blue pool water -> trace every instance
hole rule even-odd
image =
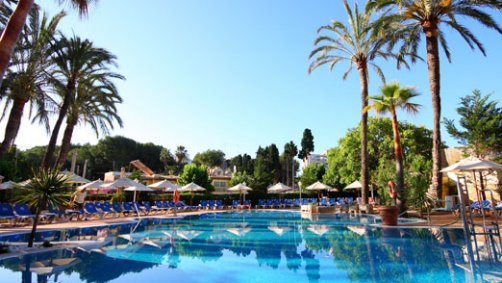
[[[251,212],[212,213],[175,219],[150,218],[134,222],[94,228],[86,228],[39,233],[37,240],[62,241],[83,241],[80,247],[35,254],[0,261],[0,282],[233,282],[434,282],[464,282],[469,280],[469,274],[457,266],[465,264],[462,252],[464,246],[462,229],[417,229],[383,228],[372,225],[377,220],[371,216],[323,215],[315,219],[303,218],[296,212]],[[0,242],[22,241],[25,235],[0,236]]]

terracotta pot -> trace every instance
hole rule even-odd
[[[390,207],[383,207],[379,208],[379,213],[381,217],[382,221],[382,225],[391,226],[397,226],[398,216],[398,208],[394,206]]]

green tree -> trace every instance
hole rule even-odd
[[[273,173],[270,169],[269,161],[268,160],[267,151],[260,146],[257,151],[256,156],[254,163],[253,181],[251,187],[262,193],[266,192],[267,186],[271,184],[274,178]]]
[[[159,159],[162,163],[164,167],[164,171],[169,175],[168,168],[176,163],[174,157],[174,156],[170,151],[170,150],[166,148],[162,148],[161,152],[160,153]]]
[[[314,138],[310,129],[308,129],[308,128],[304,130],[303,135],[301,142],[301,149],[298,154],[298,157],[303,160],[304,160],[308,157],[310,153],[314,151]]]
[[[35,4],[29,15],[29,24],[25,26],[21,39],[13,55],[11,65],[5,78],[3,86],[0,90],[0,95],[7,98],[7,105],[12,104],[8,120],[5,129],[4,139],[0,147],[0,160],[9,147],[12,146],[19,131],[24,110],[25,104],[30,103],[32,108],[36,109],[36,117],[40,122],[48,127],[48,114],[47,105],[51,101],[48,97],[47,88],[47,73],[51,66],[51,61],[47,59],[51,53],[51,48],[59,21],[66,15],[62,11],[49,20],[44,13],[41,17],[39,6]]]
[[[252,184],[253,182],[253,177],[245,172],[238,172],[234,174],[233,175],[229,183],[231,187],[241,183],[245,183],[248,185]]]
[[[482,9],[493,9],[498,11],[502,10],[502,1],[496,0],[467,1],[463,0],[370,0],[367,5],[368,9],[378,8],[382,9],[395,8],[395,13],[380,17],[375,23],[373,31],[387,37],[392,47],[401,42],[400,52],[409,53],[416,55],[423,35],[426,41],[426,48],[429,84],[432,99],[433,121],[433,166],[432,183],[435,194],[440,195],[442,186],[441,163],[441,138],[440,127],[441,111],[440,88],[440,66],[439,43],[443,49],[446,57],[451,63],[450,51],[446,40],[444,31],[446,26],[458,32],[472,49],[478,48],[486,56],[484,46],[471,31],[457,20],[457,16],[462,16],[479,23],[488,28],[493,29],[502,35],[502,29],[490,15]]]
[[[109,135],[109,128],[114,129],[114,121],[122,128],[122,119],[118,116],[117,111],[116,104],[122,103],[122,99],[118,93],[115,84],[110,80],[113,78],[123,79],[123,77],[117,74],[108,72],[101,72],[93,75],[91,79],[82,77],[83,81],[78,82],[78,89],[75,93],[76,97],[71,99],[72,102],[69,107],[66,119],[66,127],[63,136],[60,152],[57,163],[59,167],[65,162],[68,154],[74,129],[77,124],[89,124],[99,138],[100,131],[103,135]],[[67,92],[63,92],[63,96],[67,95]]]
[[[199,153],[198,153],[194,156],[193,163],[199,165],[204,165],[210,168],[212,167],[219,166],[221,167],[224,163],[225,159],[225,153],[224,153],[220,150],[206,150],[205,152]]]
[[[116,66],[115,61],[116,57],[105,49],[94,47],[92,43],[88,40],[83,40],[76,36],[69,38],[63,36],[57,41],[52,59],[54,61],[55,67],[50,76],[50,82],[56,90],[64,98],[59,109],[58,117],[54,125],[43,163],[44,169],[51,166],[51,158],[54,152],[59,132],[64,119],[66,118],[70,108],[75,102],[77,94],[80,90],[79,85],[84,82],[88,83],[96,80],[105,85],[109,84],[109,78],[122,78],[120,75],[110,72],[110,66]]]
[[[281,158],[282,164],[282,170],[285,174],[282,179],[282,182],[289,186],[293,186],[295,171],[296,173],[295,162],[294,158],[298,154],[298,150],[297,147],[292,140],[290,142],[285,144],[284,146],[284,150]]]
[[[241,154],[243,155],[238,155],[232,158],[230,162],[230,166],[238,172],[245,172],[249,175],[252,175],[254,171],[254,167],[253,164],[254,162],[251,156],[247,154]]]
[[[368,164],[370,184],[376,189],[380,189],[382,198],[387,196],[387,182],[395,177],[396,170],[395,169],[394,146],[392,124],[390,118],[372,118],[370,117],[368,121],[368,147],[369,155]],[[418,184],[409,178],[421,175],[427,180],[430,176],[432,155],[431,147],[432,143],[432,131],[422,126],[419,127],[409,123],[399,122],[399,132],[401,135],[401,142],[403,150],[406,154],[404,157],[405,170],[407,173],[405,178],[408,195],[419,195],[411,191],[422,190],[414,185]],[[328,166],[327,171],[323,178],[324,183],[336,188],[342,188],[354,181],[359,179],[360,175],[360,154],[361,150],[360,137],[360,127],[354,128],[348,130],[344,137],[341,138],[336,146],[328,151]],[[420,167],[414,165],[415,160],[425,160],[430,162],[421,165]]]
[[[188,164],[184,166],[183,171],[178,180],[178,184],[183,185],[188,184],[192,182],[204,188],[209,192],[213,191],[214,189],[211,183],[211,179],[209,177],[208,172],[208,168],[203,165]],[[193,194],[191,194],[190,205],[193,201]]]
[[[49,169],[47,170],[43,170],[37,173],[28,185],[23,189],[23,193],[19,202],[26,203],[31,207],[35,209],[35,217],[33,221],[33,224],[28,243],[28,247],[32,247],[36,232],[37,227],[41,212],[48,209],[49,206],[58,207],[68,204],[69,196],[65,191],[70,186],[67,179],[67,176],[60,174],[58,169]]]
[[[310,58],[315,58],[309,69],[309,73],[320,66],[328,64],[330,71],[342,62],[349,62],[349,67],[342,77],[344,81],[355,67],[359,73],[360,89],[361,110],[367,107],[369,73],[367,68],[372,67],[381,80],[385,83],[385,77],[379,65],[375,63],[376,59],[381,58],[385,59],[390,58],[396,59],[398,68],[403,64],[408,67],[407,63],[403,59],[404,57],[383,49],[383,45],[386,39],[385,35],[375,34],[371,34],[371,18],[374,10],[369,9],[362,13],[359,11],[357,3],[354,3],[354,12],[349,6],[346,0],[343,1],[348,20],[348,27],[339,21],[333,21],[331,25],[319,28],[318,33],[325,31],[334,35],[334,37],[327,35],[320,35],[315,41],[316,48],[310,53]],[[361,176],[360,180],[362,185],[361,195],[363,204],[367,203],[368,179],[368,174],[367,125],[368,115],[363,111],[361,111],[361,144],[362,152],[360,161],[361,163]]]
[[[398,83],[389,83],[380,88],[381,95],[377,96],[371,96],[369,97],[373,102],[364,109],[365,112],[373,108],[377,114],[383,114],[390,113],[392,125],[394,144],[394,155],[396,162],[396,181],[397,205],[401,213],[405,211],[404,182],[403,152],[399,132],[397,116],[397,111],[399,108],[411,113],[416,113],[421,105],[418,105],[409,101],[419,95],[412,87],[406,87],[402,88]]]
[[[465,152],[470,155],[473,155],[480,158],[484,158],[488,155],[498,155],[502,153],[502,108],[498,106],[496,101],[490,100],[490,95],[483,96],[479,90],[474,90],[472,94],[461,98],[460,106],[456,110],[461,117],[459,122],[462,129],[457,128],[453,120],[445,118],[443,121],[449,134],[465,146]]]
[[[326,171],[324,164],[316,163],[312,163],[314,164],[310,164],[304,168],[302,174],[300,178],[300,180],[302,184],[302,188],[304,188],[318,181],[322,181]]]
[[[10,16],[6,25],[2,32],[2,36],[0,38],[0,87],[7,69],[10,59],[19,37],[22,33],[22,31],[29,13],[34,4],[34,0],[19,0],[15,9]],[[61,3],[67,3],[78,10],[81,16],[87,14],[89,4],[98,1],[96,0],[57,0]]]

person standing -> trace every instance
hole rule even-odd
[[[77,189],[72,195],[72,199],[70,203],[74,209],[78,210],[82,210],[84,206],[85,199],[87,195],[87,193],[86,188],[77,188]]]

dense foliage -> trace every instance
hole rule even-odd
[[[460,142],[464,146],[465,154],[472,155],[482,158],[491,155],[495,156],[502,154],[502,107],[499,107],[496,101],[490,99],[490,95],[483,96],[479,90],[474,90],[472,94],[461,98],[460,106],[456,109],[461,118],[459,119],[460,128],[457,127],[454,120],[444,118],[444,123],[449,134]]]
[[[423,127],[400,121],[399,128],[404,159],[405,182],[406,198],[418,195],[418,190],[423,191],[427,189],[431,168],[431,155],[432,131]],[[389,118],[370,118],[368,125],[368,147],[369,155],[368,166],[370,178],[370,183],[375,189],[385,190],[387,181],[395,179],[394,145],[391,121]],[[353,128],[339,141],[337,146],[328,151],[328,169],[323,178],[325,184],[338,188],[342,188],[360,178],[360,132],[358,128]],[[381,198],[386,198],[387,193],[380,193]],[[425,184],[420,181],[426,180]],[[408,200],[413,203],[412,199]]]
[[[211,181],[209,177],[207,167],[203,165],[189,164],[191,165],[185,165],[178,181],[178,185],[184,185],[188,184],[192,182],[210,191],[214,190],[212,184],[211,186]]]
[[[193,163],[199,165],[204,165],[210,168],[212,167],[221,166],[224,164],[225,158],[225,153],[220,150],[210,150],[210,149],[200,153],[198,153],[194,156]]]

